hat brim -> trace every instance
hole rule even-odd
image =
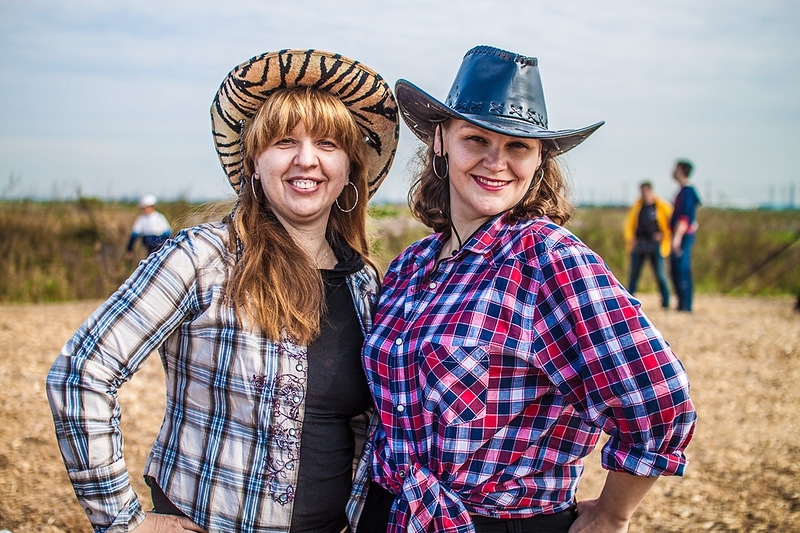
[[[389,86],[378,73],[359,62],[331,52],[309,49],[305,50],[284,50],[258,55],[234,68],[222,82],[211,106],[212,132],[219,159],[232,187],[238,192],[243,172],[242,135],[243,123],[252,118],[268,96],[279,89],[309,87],[328,92],[338,97],[350,111],[364,134],[367,147],[369,196],[373,195],[387,175],[396,152],[399,135],[399,124],[396,101]]]
[[[506,116],[474,115],[459,112],[449,107],[407,80],[401,79],[395,83],[395,93],[404,121],[415,135],[426,144],[431,144],[436,125],[451,118],[463,120],[491,131],[515,137],[538,139],[549,142],[551,155],[563,154],[582,142],[603,125],[604,120],[584,128],[565,130],[547,130],[525,121]]]

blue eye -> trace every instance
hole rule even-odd
[[[338,148],[336,141],[329,139],[319,139],[321,140],[317,141],[317,145],[326,150],[334,150]]]

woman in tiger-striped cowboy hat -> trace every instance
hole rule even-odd
[[[345,509],[358,508],[350,496],[355,474],[357,485],[366,484],[366,459],[354,470],[356,433],[364,431],[372,402],[359,358],[376,298],[379,277],[369,258],[365,226],[367,202],[390,170],[400,132],[396,104],[390,87],[374,70],[344,56],[316,50],[284,50],[260,55],[234,68],[222,83],[211,107],[213,137],[222,167],[237,194],[237,203],[226,220],[185,229],[142,263],[130,279],[93,314],[64,347],[48,375],[48,394],[64,459],[79,500],[96,530],[269,532],[284,531],[341,531],[349,527]],[[156,512],[145,512],[131,486],[123,457],[116,392],[155,348],[159,350],[166,376],[168,408],[145,470]]]

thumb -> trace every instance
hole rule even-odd
[[[200,533],[206,533],[204,529],[203,529],[188,518],[184,517],[177,518],[179,524],[184,530],[189,531]]]

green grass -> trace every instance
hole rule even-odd
[[[131,225],[139,212],[137,205],[84,198],[77,201],[58,202],[0,201],[0,302],[48,302],[106,298],[128,277],[144,254],[140,244],[137,249],[138,256],[131,262],[125,260],[125,248]],[[697,292],[745,294],[795,294],[800,292],[800,211],[749,211],[702,208],[697,216],[700,226],[694,252],[694,272]],[[628,260],[621,235],[626,208],[579,208],[569,228],[601,256],[619,279],[626,282],[628,273]],[[408,209],[402,205],[372,205],[370,209],[373,254],[379,267],[383,268],[410,243],[425,236],[429,230],[409,221]],[[174,202],[158,205],[176,230],[206,220],[218,220],[230,210],[230,203],[202,205]],[[643,292],[656,290],[652,274],[646,268],[639,284]]]
[[[402,205],[388,204],[380,204],[374,205],[375,204],[369,206],[368,212],[370,217],[377,220],[389,218],[395,218],[408,213],[407,207]]]

